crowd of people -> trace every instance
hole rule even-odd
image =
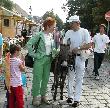
[[[97,80],[101,79],[100,78],[98,69],[99,69],[101,65],[104,58],[105,52],[106,47],[107,49],[107,45],[109,42],[109,38],[106,34],[105,31],[106,27],[104,24],[100,24],[99,27],[99,33],[96,34],[92,39],[88,30],[84,28],[80,27],[81,20],[80,22],[79,16],[75,15],[70,17],[67,21],[70,25],[70,29],[65,33],[63,29],[61,33],[56,26],[56,21],[54,18],[48,17],[44,20],[43,25],[44,30],[37,33],[27,42],[25,38],[26,38],[26,29],[22,34],[25,40],[23,41],[27,48],[29,55],[34,58],[33,74],[32,89],[32,94],[33,100],[32,98],[32,103],[34,106],[38,106],[43,103],[50,104],[50,103],[47,99],[46,94],[47,86],[49,78],[51,65],[52,61],[54,58],[59,52],[60,44],[67,44],[67,40],[70,39],[70,53],[74,53],[75,57],[75,70],[68,70],[68,96],[67,103],[71,103],[73,108],[79,106],[81,94],[82,94],[82,87],[83,79],[85,71],[85,67],[87,67],[88,58],[90,53],[90,50],[94,52],[94,68],[93,73],[95,77],[93,77]],[[21,73],[25,71],[25,61],[23,56],[21,56],[20,52],[21,48],[19,44],[11,44],[5,55],[6,68],[5,71],[5,82],[7,90],[8,97],[7,102],[8,103],[7,108],[15,108],[15,106],[18,108],[24,108],[23,92],[22,85],[22,80]],[[0,34],[0,64],[2,64],[2,53],[3,49],[2,48],[3,43],[2,38],[2,34]],[[34,47],[40,38],[40,40],[37,49],[33,50],[33,45]],[[74,82],[75,79],[75,84]]]

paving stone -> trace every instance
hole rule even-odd
[[[102,96],[98,95],[96,97],[95,95],[96,99],[100,100],[104,99]]]
[[[87,108],[107,108],[106,105],[102,104],[98,105],[96,104],[92,104],[94,105],[89,105],[89,107]]]
[[[107,104],[107,101],[105,100],[99,99],[100,103],[105,104]]]
[[[107,104],[107,108],[110,108],[110,104]]]
[[[110,104],[110,98],[109,98],[105,100],[108,102],[106,103]]]

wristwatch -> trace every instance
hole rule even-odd
[[[80,50],[80,47],[78,47],[78,50]]]

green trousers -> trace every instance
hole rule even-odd
[[[33,77],[32,92],[32,96],[34,97],[39,96],[42,95],[40,96],[45,96],[47,88],[48,80],[49,80],[50,70],[51,62],[50,57],[46,56],[43,57],[43,58],[39,60],[35,60],[33,70]]]

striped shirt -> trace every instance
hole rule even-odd
[[[10,68],[11,76],[10,85],[13,87],[17,87],[22,85],[22,81],[20,68],[19,67],[22,63],[22,62],[19,58],[13,57],[15,58],[10,58]]]

